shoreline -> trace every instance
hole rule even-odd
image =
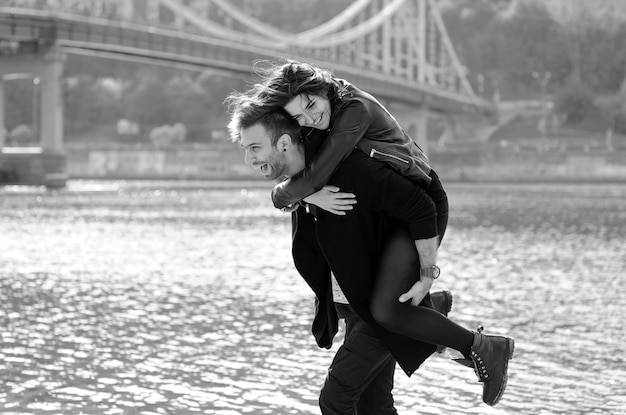
[[[129,179],[113,178],[69,178],[65,187],[57,188],[48,188],[43,185],[13,184],[0,184],[0,194],[27,194],[55,192],[75,192],[79,193],[108,192],[117,192],[132,191],[141,189],[168,190],[176,191],[204,189],[215,190],[229,190],[238,189],[242,191],[253,190],[271,191],[273,183],[262,180],[248,179],[171,179],[155,178],[139,179],[133,178]],[[577,186],[594,187],[601,186],[626,187],[626,180],[574,180],[550,179],[541,181],[533,180],[501,180],[495,179],[486,181],[449,179],[441,179],[446,186],[454,187],[505,186],[513,186],[521,188],[539,186],[553,187],[562,186]]]

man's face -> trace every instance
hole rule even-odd
[[[241,130],[241,138],[240,143],[245,152],[245,163],[257,169],[267,180],[275,180],[281,177],[288,175],[289,171],[287,161],[286,152],[280,150],[271,144],[271,139],[264,127],[260,124],[256,124],[249,128]]]

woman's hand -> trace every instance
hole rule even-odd
[[[411,300],[411,305],[418,306],[430,290],[433,284],[434,280],[428,277],[421,277],[421,279],[414,284],[410,289],[410,290],[403,294],[399,297],[399,301],[403,303]]]
[[[315,193],[314,193],[303,199],[306,203],[311,204],[336,215],[345,215],[347,211],[352,210],[355,203],[356,205],[356,199],[353,193],[340,192],[338,187],[327,185]]]

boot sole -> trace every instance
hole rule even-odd
[[[513,358],[515,346],[514,344],[514,340],[510,338],[507,338],[506,349],[506,353],[507,357],[504,363],[504,375],[502,383],[498,393],[494,401],[488,405],[495,406],[499,402],[503,395],[507,385],[508,379],[508,361]]]
[[[450,312],[452,308],[453,304],[453,296],[450,290],[444,290],[444,295],[447,301],[447,306],[444,315],[446,315],[447,316]]]
[[[446,309],[441,312],[447,317],[450,312],[452,308],[453,302],[453,296],[450,290],[443,290],[443,293],[446,299]],[[443,354],[446,350],[447,348],[445,346],[437,345],[436,353],[439,354]]]

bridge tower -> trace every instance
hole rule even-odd
[[[12,42],[4,45],[0,51],[0,150],[0,174],[4,175],[3,181],[58,186],[64,185],[67,178],[65,166],[66,162],[63,148],[62,81],[64,54],[53,44],[47,45],[36,42]],[[39,146],[21,147],[5,147],[7,138],[5,122],[5,82],[20,78],[32,78],[39,91],[34,104],[39,110],[34,123],[37,127],[34,132],[39,137]]]

